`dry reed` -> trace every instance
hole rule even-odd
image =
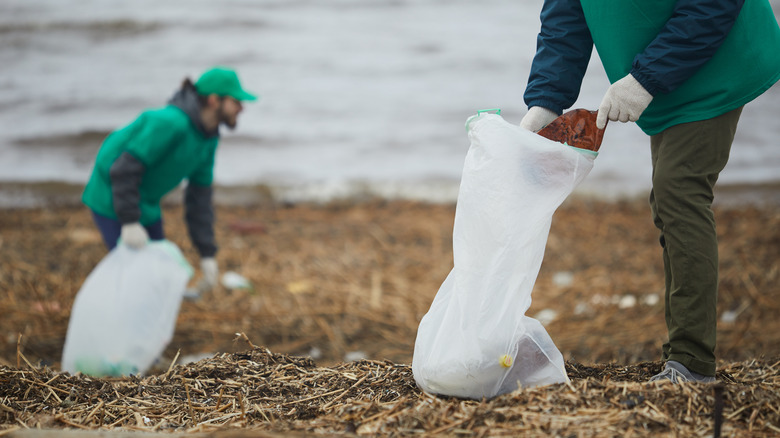
[[[2,211],[0,223],[0,433],[32,427],[193,433],[248,428],[256,431],[401,435],[410,433],[482,435],[556,435],[567,436],[636,435],[701,436],[713,433],[715,394],[713,386],[642,384],[659,366],[659,347],[665,336],[662,301],[663,276],[656,234],[644,202],[607,203],[573,200],[556,212],[530,315],[549,309],[556,316],[546,327],[566,358],[572,384],[523,390],[482,403],[429,396],[415,389],[409,366],[417,324],[452,265],[451,240],[454,206],[401,202],[336,203],[325,205],[218,207],[218,231],[220,268],[235,271],[252,281],[252,289],[230,290],[220,287],[197,302],[183,304],[174,338],[161,364],[146,378],[98,379],[57,373],[70,307],[81,282],[105,253],[86,210],[74,207]],[[778,359],[780,355],[780,266],[780,207],[716,209],[721,252],[720,323],[718,330],[724,435],[774,434],[778,425]],[[188,241],[178,205],[165,207],[166,233],[197,267],[197,257]],[[188,365],[194,354],[209,357]]]

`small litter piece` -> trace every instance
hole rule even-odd
[[[566,271],[560,271],[553,274],[552,280],[555,285],[559,287],[567,287],[572,285],[574,280],[574,276],[572,272]]]
[[[225,288],[230,289],[249,289],[252,287],[250,282],[244,277],[236,272],[232,271],[228,271],[223,274],[221,279],[221,283]]]
[[[182,365],[190,364],[193,363],[198,362],[204,359],[208,359],[209,358],[214,357],[215,353],[208,353],[202,352],[204,353],[198,353],[186,355],[181,356],[176,363]]]
[[[232,222],[228,225],[231,230],[243,235],[250,234],[263,234],[267,232],[266,226],[262,223],[257,221],[247,220],[240,220]]]
[[[636,306],[637,302],[637,300],[635,296],[629,294],[625,294],[627,295],[622,296],[619,301],[618,304],[618,308],[622,309],[626,309],[631,308]]]
[[[574,314],[576,315],[580,315],[592,312],[591,308],[584,302],[578,302],[574,309]]]
[[[361,351],[350,351],[345,354],[344,359],[345,362],[352,362],[360,360],[367,359],[367,355],[365,352]]]
[[[322,351],[320,348],[316,347],[312,347],[308,352],[308,356],[315,360],[320,359],[323,355]]]
[[[557,318],[558,312],[552,309],[544,309],[535,314],[534,317],[536,319],[544,326],[548,325]]]
[[[641,302],[645,305],[650,306],[654,306],[659,303],[660,299],[658,295],[659,294],[650,294],[643,296]]]

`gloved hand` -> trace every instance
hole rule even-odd
[[[529,130],[536,133],[558,117],[556,113],[546,108],[537,106],[533,106],[523,118],[520,123],[521,128]]]
[[[218,266],[215,257],[206,257],[201,259],[201,268],[203,275],[203,277],[199,285],[200,292],[213,289],[218,283]]]
[[[121,241],[128,246],[134,249],[139,249],[145,246],[149,238],[146,230],[139,222],[135,222],[122,225],[120,237]]]
[[[628,75],[612,84],[608,89],[599,107],[597,116],[596,125],[598,129],[604,129],[608,119],[612,121],[629,122],[627,121],[635,122],[641,115],[653,99],[653,97],[630,73]]]

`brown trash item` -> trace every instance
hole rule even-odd
[[[239,234],[245,235],[248,234],[263,234],[267,233],[267,228],[265,224],[261,222],[257,221],[249,220],[236,220],[228,224],[229,229]]]
[[[575,109],[565,113],[557,118],[538,132],[538,134],[548,139],[575,147],[595,151],[599,150],[603,137],[604,129],[598,129],[596,126],[597,111],[592,111],[585,109]]]

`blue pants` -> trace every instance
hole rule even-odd
[[[100,215],[92,211],[92,217],[101,234],[105,244],[109,251],[113,249],[117,245],[121,232],[121,228],[122,224],[117,220]],[[166,237],[164,235],[162,219],[144,227],[147,231],[151,240],[162,240]]]

